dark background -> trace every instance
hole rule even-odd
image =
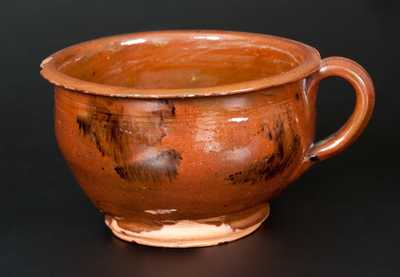
[[[1,183],[0,188],[0,276],[223,276],[348,276],[400,276],[399,253],[400,240],[399,163],[399,67],[399,2],[378,0],[352,1],[272,1],[262,0],[134,1],[68,1],[64,0],[8,1],[0,2],[0,51],[1,55],[0,80],[1,127],[0,160]],[[53,107],[52,90],[49,84],[39,76],[39,62],[54,51],[75,43],[101,36],[138,31],[176,28],[201,28],[237,30],[273,34],[287,37],[307,43],[319,49],[323,57],[338,55],[349,57],[366,67],[375,81],[377,98],[376,109],[369,126],[357,142],[345,153],[315,166],[272,203],[272,214],[266,223],[254,234],[239,241],[221,246],[195,249],[161,249],[128,244],[114,238],[104,225],[102,216],[88,201],[76,183],[57,149],[53,133],[52,111]],[[341,80],[331,79],[322,82],[318,102],[318,138],[324,137],[339,128],[350,114],[354,103],[351,87]]]

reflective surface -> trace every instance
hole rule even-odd
[[[138,217],[151,220],[167,220],[207,218],[240,211],[264,202],[283,188],[301,165],[305,152],[312,140],[312,107],[306,107],[304,83],[298,82],[264,91],[241,95],[208,98],[157,100],[123,99],[86,95],[57,88],[55,98],[55,124],[58,143],[80,184],[99,209],[108,214],[126,218]],[[159,211],[157,215],[145,211]]]
[[[78,6],[70,1],[6,1],[2,7],[3,35],[7,38],[1,46],[5,50],[2,83],[2,114],[7,120],[2,121],[1,160],[2,183],[0,187],[2,214],[1,227],[0,276],[35,276],[42,277],[59,276],[132,276],[171,276],[277,276],[282,277],[305,276],[374,276],[399,277],[398,252],[400,226],[397,219],[400,212],[398,159],[400,135],[400,128],[392,128],[400,117],[398,86],[397,81],[398,63],[394,62],[398,48],[396,41],[398,31],[400,2],[379,0],[331,1],[235,1],[227,8],[226,1],[179,1],[179,9],[169,1],[127,1],[121,2],[99,1],[97,5],[82,0]],[[47,83],[36,74],[39,60],[70,42],[77,42],[96,36],[154,28],[176,28],[188,27],[237,29],[284,34],[318,46],[322,53],[343,54],[354,57],[369,69],[376,82],[378,97],[376,111],[369,127],[351,149],[338,157],[317,165],[272,202],[272,214],[259,231],[239,241],[217,247],[197,249],[161,249],[128,244],[114,237],[103,223],[103,217],[88,200],[72,176],[57,148],[53,132],[53,100]],[[317,128],[320,137],[324,137],[342,124],[353,107],[351,88],[344,82],[329,80],[322,82],[319,97]]]
[[[297,59],[284,52],[243,39],[238,39],[227,41],[225,37],[218,34],[212,35],[202,34],[190,36],[186,38],[175,38],[163,37],[161,33],[158,37],[138,37],[114,43],[102,50],[97,51],[89,55],[77,55],[70,61],[65,61],[58,69],[68,75],[83,80],[103,84],[144,89],[180,89],[197,88],[224,85],[263,78],[282,73],[298,65]]]
[[[77,180],[97,208],[106,215],[106,223],[117,236],[125,240],[152,245],[185,247],[214,245],[242,237],[255,230],[267,216],[265,203],[316,162],[338,154],[354,142],[367,125],[374,107],[374,87],[371,79],[362,67],[349,59],[334,57],[322,60],[319,70],[314,68],[320,57],[316,50],[300,43],[281,38],[254,34],[219,31],[165,31],[125,35],[94,40],[62,50],[42,62],[42,75],[55,85],[55,128],[58,143]],[[331,76],[341,76],[353,86],[356,96],[356,105],[352,115],[339,131],[327,139],[314,145],[315,107],[316,93],[320,80]],[[196,235],[200,229],[207,233],[203,241]],[[205,78],[196,93],[197,81],[207,75],[213,79]],[[193,240],[186,242],[188,232],[193,232]],[[158,75],[156,68],[169,68]],[[101,84],[115,80],[115,85]]]

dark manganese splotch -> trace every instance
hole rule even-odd
[[[152,114],[156,116],[160,119],[159,124],[161,128],[165,122],[166,119],[174,118],[176,114],[176,109],[174,104],[173,101],[169,100],[159,100],[160,105],[158,110],[157,111],[153,111]]]
[[[171,150],[165,150],[160,152],[156,155],[150,158],[143,160],[136,161],[128,164],[115,167],[115,170],[121,178],[131,181],[146,182],[151,182],[155,183],[165,179],[171,181],[176,178],[178,172],[178,168],[180,163],[182,159],[180,153],[173,149]]]
[[[87,135],[90,133],[90,121],[83,117],[79,117],[78,115],[77,120],[77,122],[79,129],[82,134]]]
[[[252,164],[245,170],[230,175],[226,178],[233,184],[241,184],[246,183],[253,184],[262,181],[267,181],[283,173],[286,169],[290,167],[295,159],[300,150],[301,143],[299,135],[295,133],[290,122],[288,125],[288,129],[285,130],[284,122],[278,117],[275,122],[273,128],[273,132],[270,131],[268,127],[263,129],[267,130],[266,136],[269,140],[271,138],[275,143],[275,149],[273,153],[264,157],[264,158]]]
[[[77,117],[77,122],[81,133],[86,136],[89,136],[99,151],[104,156],[111,156],[116,163],[123,162],[127,156],[131,155],[132,134],[134,137],[134,128],[130,122],[105,110],[90,114],[88,117]],[[136,136],[136,140],[142,140],[144,139]]]
[[[152,112],[146,116],[142,115],[137,118],[119,113],[113,113],[105,107],[98,106],[86,116],[78,116],[76,120],[80,133],[85,136],[89,137],[101,154],[108,157],[112,158],[115,164],[115,169],[120,177],[129,180],[144,180],[146,175],[146,168],[152,168],[153,172],[149,178],[152,180],[157,180],[164,176],[170,179],[176,176],[178,162],[157,169],[154,165],[169,161],[180,161],[181,157],[178,152],[175,160],[174,157],[175,150],[166,150],[152,160],[130,163],[138,147],[160,145],[162,140],[167,134],[167,130],[165,121],[175,117],[175,107],[173,102],[169,100],[159,100],[160,105],[157,110]]]
[[[160,109],[162,116],[162,117],[166,118],[170,117],[174,117],[176,114],[176,109],[174,104],[172,100],[160,100],[160,103],[165,107],[164,109]]]
[[[320,158],[318,156],[314,155],[315,156],[311,156],[309,159],[310,161],[315,162],[319,162],[320,160]]]
[[[264,123],[263,123],[261,127],[261,130],[256,134],[264,134],[264,135],[267,139],[271,141],[273,140],[273,136],[271,131],[268,125]]]

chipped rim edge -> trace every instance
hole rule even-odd
[[[276,36],[254,33],[241,32],[217,30],[169,30],[165,31],[160,31],[142,32],[111,36],[91,40],[70,46],[59,51],[51,55],[42,61],[40,74],[53,85],[67,89],[83,93],[113,97],[132,98],[185,98],[230,95],[248,92],[292,82],[299,80],[311,74],[319,69],[321,60],[319,52],[314,48],[300,42],[289,39]],[[91,47],[98,48],[119,44],[134,38],[155,38],[159,37],[176,38],[193,38],[200,35],[206,36],[213,35],[228,39],[238,39],[250,41],[290,55],[300,63],[297,66],[283,73],[250,81],[239,82],[225,85],[196,88],[162,89],[140,89],[128,87],[108,85],[87,81],[72,77],[59,71],[56,64],[57,60],[64,59],[72,53],[84,50]],[[300,61],[295,58],[295,54],[302,57]]]
[[[120,227],[118,224],[118,220],[110,216],[106,216],[105,222],[115,236],[122,240],[132,243],[156,247],[177,248],[205,247],[212,246],[234,241],[245,237],[257,230],[269,216],[270,212],[270,207],[268,203],[266,205],[267,208],[265,214],[261,220],[247,228],[239,229],[234,229],[227,224],[222,224],[217,227],[214,225],[200,223],[195,220],[182,220],[173,225],[168,225],[169,232],[174,232],[174,228],[178,235],[180,232],[187,233],[188,229],[180,225],[180,222],[187,226],[191,224],[198,226],[200,228],[204,228],[207,234],[200,237],[195,235],[193,237],[187,236],[181,237],[177,236],[172,238],[170,237],[162,237],[162,229],[160,230],[145,232],[133,232]],[[189,229],[193,229],[193,226],[189,227]]]

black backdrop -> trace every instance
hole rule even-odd
[[[399,75],[399,2],[378,0],[352,1],[225,0],[173,1],[131,1],[3,0],[0,4],[1,63],[0,72],[1,103],[0,186],[0,276],[181,276],[341,276],[400,276],[398,247],[400,243],[398,162],[400,100],[398,83]],[[39,63],[44,57],[66,46],[88,39],[112,34],[172,28],[203,28],[236,30],[274,34],[302,41],[319,49],[322,56],[340,55],[352,58],[367,68],[376,83],[377,106],[371,123],[359,140],[345,153],[315,166],[272,203],[272,213],[266,224],[254,234],[237,242],[217,247],[197,249],[160,249],[127,244],[111,236],[103,223],[103,218],[89,202],[75,182],[57,149],[53,133],[52,115],[53,103],[51,87],[39,77]],[[323,137],[336,130],[345,120],[352,110],[354,99],[351,88],[344,81],[333,79],[322,82],[318,102],[318,137]]]

